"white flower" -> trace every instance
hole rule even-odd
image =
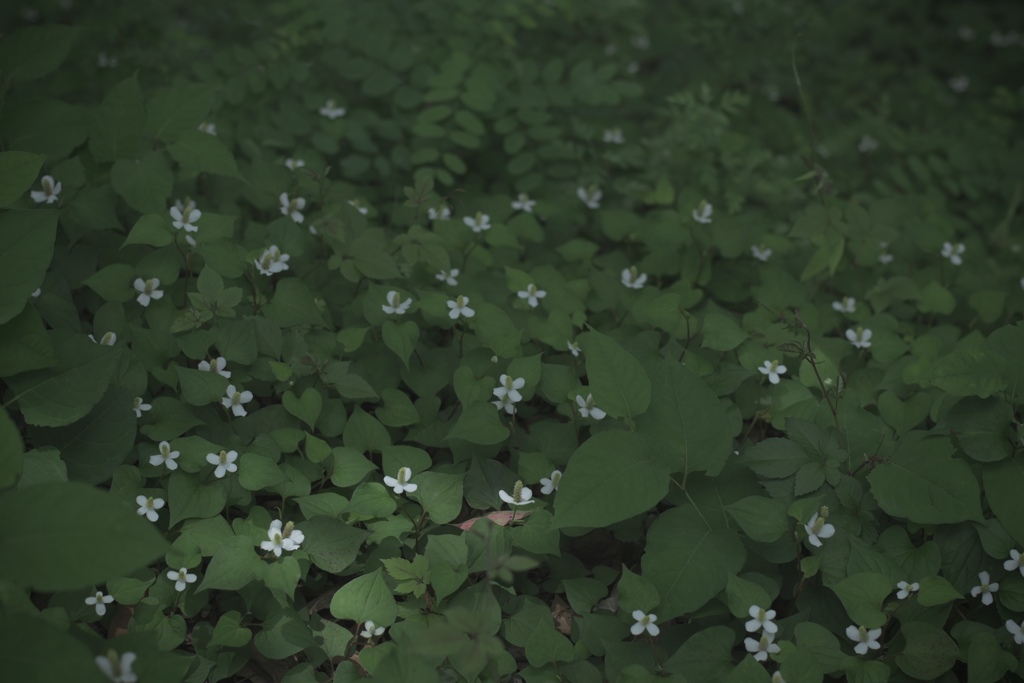
[[[319,109],[319,113],[323,116],[329,119],[334,120],[345,115],[346,109],[342,107],[338,107],[334,99],[328,99],[323,106]]]
[[[172,471],[178,469],[178,464],[176,460],[180,455],[180,451],[172,451],[168,441],[163,441],[159,443],[159,453],[149,456],[149,463],[154,466],[164,465],[167,469]]]
[[[782,675],[780,671],[775,671],[772,675],[770,683],[786,683],[786,682]]]
[[[942,257],[949,259],[952,264],[958,266],[962,265],[963,261],[961,256],[966,250],[964,243],[958,243],[954,245],[949,242],[944,242],[941,253]]]
[[[581,352],[581,349],[578,342],[567,341],[567,346],[569,351],[573,356],[578,358]]]
[[[702,200],[696,209],[693,210],[691,215],[696,222],[704,224],[712,223],[713,205],[704,200]]]
[[[606,129],[603,131],[602,138],[603,143],[616,144],[624,144],[624,138],[621,129],[616,127],[617,128]]]
[[[263,251],[259,259],[253,261],[260,273],[266,276],[271,276],[275,274],[289,269],[287,263],[290,259],[290,255],[282,253],[276,245],[272,245]]]
[[[161,498],[147,497],[143,495],[138,495],[135,502],[139,505],[137,514],[141,516],[145,516],[152,522],[156,522],[159,517],[157,510],[162,509],[166,502]]]
[[[138,677],[132,670],[133,663],[138,658],[134,652],[124,652],[119,656],[115,650],[109,650],[107,656],[99,655],[95,657],[95,663],[108,679],[114,683],[137,683]]]
[[[1019,624],[1011,620],[1007,620],[1005,625],[1007,629],[1013,636],[1015,642],[1019,645],[1024,645],[1024,620]]]
[[[776,360],[770,361],[766,360],[762,367],[757,368],[763,375],[767,375],[771,384],[777,384],[781,381],[779,376],[787,372],[786,366],[782,365]]]
[[[54,181],[52,176],[46,175],[41,178],[41,184],[43,189],[40,191],[31,191],[29,196],[37,203],[42,203],[51,204],[59,200],[59,194],[62,189],[62,183]]]
[[[541,478],[540,483],[542,484],[541,493],[547,495],[552,493],[558,490],[559,484],[562,477],[562,471],[555,469],[557,470],[553,470],[549,478]]]
[[[233,473],[238,470],[238,466],[235,462],[238,457],[237,452],[233,450],[229,451],[221,450],[219,454],[209,453],[206,457],[207,462],[216,466],[214,473],[217,478],[223,478],[226,473]]]
[[[856,330],[848,329],[845,334],[847,340],[857,348],[864,349],[870,348],[871,344],[870,340],[872,337],[872,330],[859,327]]]
[[[1003,566],[1006,571],[1011,572],[1016,569],[1020,571],[1021,575],[1024,576],[1024,555],[1023,555],[1015,549],[1010,549],[1010,559],[1005,560]]]
[[[862,153],[868,153],[872,152],[878,148],[878,141],[869,135],[865,133],[858,142],[858,150]]]
[[[499,498],[507,504],[514,507],[533,503],[532,496],[532,491],[527,487],[523,486],[523,482],[520,480],[515,483],[511,496],[503,490],[499,490]]]
[[[42,291],[41,287],[33,291],[31,295],[33,298],[37,298],[41,295]]]
[[[777,625],[773,622],[776,616],[776,610],[766,610],[756,605],[749,607],[748,613],[751,619],[745,623],[745,630],[752,633],[761,630],[768,634],[773,634],[777,633],[778,629]]]
[[[878,260],[880,264],[887,265],[893,262],[893,257],[892,253],[884,252],[879,255]]]
[[[531,308],[536,308],[539,302],[538,300],[546,296],[546,291],[537,289],[535,284],[532,283],[528,285],[527,290],[518,291],[517,296],[522,299],[526,299]]]
[[[456,279],[460,272],[458,268],[453,268],[449,271],[441,271],[435,276],[437,280],[444,282],[451,286],[455,286],[459,283]]]
[[[97,66],[100,68],[115,68],[118,64],[118,59],[115,57],[109,56],[104,52],[100,52],[97,57]]]
[[[586,188],[581,186],[577,188],[576,195],[589,209],[598,209],[603,195],[602,191],[595,186],[592,185]]]
[[[990,583],[990,577],[988,571],[979,572],[979,579],[980,585],[976,586],[971,589],[971,593],[972,597],[976,597],[981,596],[981,600],[984,605],[991,605],[994,599],[992,594],[998,591],[999,587],[999,582]]]
[[[630,627],[630,632],[635,636],[639,636],[646,630],[650,636],[654,637],[658,636],[660,632],[660,628],[656,625],[657,615],[653,614],[646,614],[640,609],[632,611],[632,617],[637,621]]]
[[[831,538],[835,532],[835,527],[831,524],[827,524],[825,521],[828,515],[828,508],[823,506],[819,513],[815,513],[810,520],[805,526],[805,530],[808,535],[808,540],[814,547],[822,547],[821,539]]]
[[[151,410],[152,406],[149,404],[143,402],[143,398],[139,397],[135,397],[134,402],[133,409],[138,419],[142,417],[142,413]]]
[[[528,194],[524,193],[520,193],[517,199],[511,203],[511,208],[528,213],[532,213],[535,205],[536,201],[529,198]]]
[[[961,74],[950,78],[947,81],[949,87],[956,93],[963,93],[970,87],[970,78],[966,75]]]
[[[167,573],[167,578],[175,582],[175,588],[178,592],[182,592],[187,588],[187,584],[194,583],[197,579],[197,575],[189,573],[187,568],[183,567],[178,571],[176,572],[172,570]]]
[[[368,639],[382,635],[385,631],[385,627],[381,626],[377,627],[372,620],[367,620],[364,624],[364,628],[360,634],[363,637]]]
[[[506,374],[502,374],[499,379],[500,384],[497,388],[493,389],[493,395],[500,399],[507,396],[513,404],[522,400],[522,396],[518,390],[526,386],[525,378],[513,378]]]
[[[763,262],[767,262],[772,255],[773,251],[771,248],[763,245],[755,245],[751,247],[751,252],[753,257]]]
[[[490,402],[499,410],[504,410],[507,414],[511,415],[516,413],[515,402],[511,400],[511,397],[507,395],[503,395],[496,400]]]
[[[920,588],[920,584],[916,582],[910,583],[903,581],[899,581],[897,585],[898,590],[897,595],[898,600],[903,600],[910,596],[911,593],[917,592]]]
[[[244,417],[247,413],[243,405],[253,400],[253,394],[249,391],[237,391],[234,385],[229,385],[226,391],[226,395],[221,400],[222,405],[226,408],[231,410],[236,417]]]
[[[869,630],[862,626],[858,627],[854,625],[849,625],[846,630],[846,634],[852,641],[856,643],[854,650],[858,655],[866,655],[869,649],[875,650],[880,649],[880,645],[878,641],[883,629],[879,628]]]
[[[470,299],[466,296],[460,295],[454,300],[447,301],[447,305],[450,310],[448,315],[453,321],[461,316],[468,318],[475,316],[475,311],[467,305]]]
[[[844,297],[839,301],[832,301],[832,308],[837,312],[854,314],[856,308],[856,299],[852,297]]]
[[[198,231],[198,226],[194,224],[201,218],[202,213],[197,209],[192,201],[187,199],[185,205],[181,204],[180,200],[176,200],[175,206],[171,207],[169,211],[172,218],[172,225],[177,229],[184,229],[186,232],[193,233]]]
[[[623,270],[621,274],[621,282],[625,287],[633,289],[641,289],[647,281],[647,277],[646,273],[639,273],[636,266],[631,266]]]
[[[116,343],[117,339],[117,334],[111,331],[105,333],[98,342],[92,334],[88,335],[88,338],[95,343],[102,345],[112,346]]]
[[[354,208],[362,215],[367,215],[369,211],[369,208],[365,206],[362,206],[360,200],[349,200],[348,204]]]
[[[767,633],[762,633],[761,639],[757,640],[748,637],[744,639],[744,644],[747,652],[753,654],[755,660],[763,662],[767,660],[769,654],[779,653],[781,649],[779,645],[773,643],[774,635]]]
[[[583,399],[582,395],[577,395],[575,400],[579,410],[580,414],[583,418],[591,418],[595,420],[600,420],[606,417],[606,412],[594,405],[594,401],[592,393],[588,393],[587,399]]]
[[[160,281],[157,277],[144,280],[141,278],[137,278],[134,282],[134,289],[139,293],[136,299],[138,303],[144,307],[148,306],[152,300],[160,300],[165,293],[159,289]]]
[[[306,203],[305,199],[301,197],[297,197],[293,199],[289,198],[288,194],[283,192],[279,197],[279,207],[282,215],[290,216],[295,223],[302,223],[304,220],[304,216],[301,212],[304,208]]]
[[[393,491],[397,494],[401,494],[405,492],[414,492],[418,489],[418,484],[408,483],[412,476],[412,470],[408,467],[400,467],[396,477],[384,476],[383,481],[388,487],[392,487]]]
[[[212,362],[204,360],[199,362],[198,367],[199,370],[208,372],[213,371],[225,378],[230,378],[232,373],[226,370],[227,361],[222,357],[216,357]]]
[[[462,221],[473,230],[473,232],[478,233],[489,230],[491,228],[489,216],[478,211],[474,217],[465,216]]]
[[[388,292],[386,297],[387,303],[382,305],[382,309],[386,314],[393,315],[404,315],[412,303],[412,298],[406,298],[403,302],[400,293],[393,290]]]
[[[109,595],[105,595],[102,591],[97,591],[94,595],[84,599],[85,604],[94,606],[97,615],[102,616],[106,614],[106,605],[112,603],[114,600],[113,596]]]
[[[217,130],[215,124],[203,121],[198,125],[198,130],[202,132],[213,136],[217,136]]]
[[[291,551],[298,550],[300,545],[304,540],[304,533],[294,528],[293,522],[289,522],[282,527],[282,521],[278,519],[271,522],[268,532],[268,536],[269,540],[261,542],[260,546],[262,550],[273,553],[277,557],[282,556],[282,550]]]
[[[442,205],[439,210],[432,207],[427,208],[427,213],[430,220],[439,220],[437,221],[449,220],[451,215],[451,211],[449,207],[445,205]]]
[[[296,170],[305,166],[305,161],[302,159],[293,158],[289,158],[285,160],[284,165],[291,170]]]

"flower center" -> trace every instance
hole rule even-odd
[[[562,477],[562,473],[555,473],[551,478],[552,485],[557,488],[559,484]]]
[[[860,625],[859,630],[859,636],[861,642],[865,642],[868,640],[867,631],[866,627]]]
[[[513,499],[518,503],[522,501],[522,494],[523,484],[522,480],[517,480],[514,486],[513,491]]]
[[[827,506],[822,506],[819,512],[819,517],[815,522],[812,528],[812,532],[816,535],[821,531],[826,521],[829,512]]]
[[[407,467],[403,467],[398,470],[397,477],[399,484],[405,484],[408,480],[410,471]]]
[[[461,295],[459,295],[456,300],[456,308],[460,309],[464,308],[466,304],[465,297]]]
[[[223,466],[224,465],[228,464],[227,452],[225,450],[221,450],[219,456],[220,462]]]

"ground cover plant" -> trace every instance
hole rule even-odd
[[[0,64],[0,667],[12,681],[289,681],[763,682],[1012,681],[1024,676],[1024,454],[1022,450],[1024,115],[1024,11],[1013,3],[887,1],[439,0],[226,2],[46,3],[4,8]]]

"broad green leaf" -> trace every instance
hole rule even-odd
[[[48,681],[77,681],[81,683],[102,683],[107,680],[95,665],[95,656],[85,643],[63,627],[43,617],[5,610],[0,616],[0,638],[5,643],[0,652],[0,667],[9,679],[29,683],[44,683]]]
[[[472,320],[472,326],[482,344],[491,349],[499,358],[513,358],[520,355],[520,347],[522,332],[512,321],[504,310],[497,306],[486,302],[480,303],[473,302],[473,307],[477,313]]]
[[[210,644],[225,647],[242,647],[248,644],[252,637],[252,632],[247,628],[241,626],[241,615],[238,611],[232,610],[221,615],[213,631],[212,638]]]
[[[419,335],[419,329],[416,323],[410,321],[399,323],[392,321],[385,321],[382,327],[382,334],[385,345],[400,358],[407,369],[409,365],[409,358],[415,348]]]
[[[922,313],[936,313],[944,315],[949,315],[956,309],[956,300],[951,292],[936,282],[933,281],[920,290],[917,305],[918,310]]]
[[[115,191],[130,207],[143,214],[160,214],[166,212],[173,186],[174,176],[162,152],[149,152],[139,158],[125,159],[118,159],[111,169],[111,183]]]
[[[533,666],[540,667],[553,662],[568,662],[574,659],[572,642],[560,633],[549,623],[545,623],[532,630],[525,647],[526,660]]]
[[[214,88],[207,84],[184,84],[158,90],[147,104],[146,132],[161,141],[171,143],[186,132],[196,131],[199,125],[206,117],[213,105],[215,94]]]
[[[771,683],[771,677],[765,667],[751,656],[749,655],[742,659],[736,667],[725,680],[725,683]]]
[[[214,554],[196,590],[218,590],[237,591],[262,577],[265,562],[258,557],[253,541],[248,536],[233,536],[224,542]]]
[[[8,34],[0,44],[0,70],[4,79],[14,83],[20,83],[38,79],[54,71],[62,64],[70,50],[77,41],[80,29],[70,26],[50,24],[39,26],[29,26]]]
[[[930,607],[947,603],[956,600],[963,599],[964,596],[957,592],[949,582],[940,576],[923,577],[920,582],[920,588],[916,595],[919,603],[923,606]]]
[[[283,556],[264,566],[262,577],[263,585],[269,589],[280,605],[290,605],[294,600],[297,585],[301,575],[298,560],[288,554]]]
[[[254,637],[253,642],[257,650],[264,656],[273,660],[282,660],[292,656],[305,649],[313,647],[315,643],[308,624],[297,614],[289,609],[277,613],[262,624],[262,628]]]
[[[0,377],[9,377],[16,374],[55,366],[54,349],[41,318],[34,307],[26,306],[18,315],[0,327]]]
[[[737,637],[733,629],[723,626],[712,626],[699,631],[686,640],[680,648],[663,664],[667,671],[685,676],[687,680],[700,681],[723,681],[733,669],[732,649]],[[659,620],[664,618],[659,613]]]
[[[894,587],[886,576],[872,572],[863,572],[847,577],[830,588],[838,596],[854,624],[870,629],[883,626],[888,618],[881,610],[881,602],[892,593]]]
[[[303,281],[297,278],[286,278],[277,283],[274,296],[266,310],[266,318],[283,328],[301,325],[311,325],[318,326],[323,324],[322,317],[309,288]]]
[[[345,583],[333,596],[330,606],[331,613],[335,618],[352,620],[360,624],[371,619],[378,626],[390,626],[395,620],[398,614],[398,606],[390,590],[384,580],[382,570],[378,568],[375,572],[360,576]]]
[[[427,471],[415,474],[415,482],[418,486],[417,491],[410,493],[409,497],[419,502],[434,524],[446,524],[456,519],[462,511],[463,499],[463,474],[447,474]]]
[[[83,105],[72,105],[52,99],[33,99],[19,102],[12,101],[5,103],[4,116],[0,123],[5,145],[9,149],[16,149],[46,155],[54,160],[64,158],[88,139],[88,116],[91,109]]]
[[[557,528],[574,527],[596,528],[610,525],[642,513],[653,507],[668,494],[669,478],[667,472],[659,465],[653,462],[644,448],[642,439],[635,432],[605,431],[593,436],[576,449],[564,471],[555,499],[555,515],[553,526]]]
[[[60,460],[58,450],[42,450],[34,449],[25,453],[22,462],[22,469],[21,476],[18,482],[18,489],[24,489],[41,483],[56,482],[64,482],[68,480],[66,464]]]
[[[305,539],[301,547],[309,556],[311,561],[322,570],[334,574],[340,574],[354,562],[361,546],[368,534],[365,530],[356,528],[336,519],[318,516],[301,523]]]
[[[630,613],[635,610],[639,609],[647,613],[654,612],[660,601],[660,597],[651,582],[644,577],[632,572],[627,566],[623,565],[621,577],[617,585],[620,609]],[[602,584],[600,589],[601,595],[597,598],[602,598],[607,591]]]
[[[728,351],[736,348],[748,338],[748,334],[738,325],[730,315],[717,312],[709,312],[705,317],[703,323],[703,336],[702,347],[718,351]]]
[[[0,490],[14,486],[22,472],[25,449],[18,427],[4,408],[0,406],[0,454],[4,454],[0,461]]]
[[[752,606],[756,606],[767,611],[771,606],[771,598],[761,586],[755,582],[746,580],[732,574],[727,580],[726,589],[727,602],[731,613],[734,617],[745,621],[749,619],[749,611]]]
[[[768,543],[775,541],[789,530],[789,524],[786,505],[784,501],[763,496],[750,496],[723,507],[753,541]]]
[[[982,462],[991,462],[1010,457],[1013,449],[1012,418],[1012,411],[1010,406],[1000,399],[993,397],[982,399],[974,397],[965,397],[952,406],[941,421],[940,427],[948,431],[956,444],[973,459]]]
[[[1003,680],[1006,673],[1018,665],[1017,657],[1002,649],[995,635],[991,632],[979,632],[972,636],[967,646],[968,650],[966,655],[968,679],[969,683],[996,683]]]
[[[958,657],[959,649],[955,641],[940,628],[930,624],[918,621],[910,621],[902,624],[900,633],[906,639],[906,645],[902,652],[897,655],[895,661],[900,670],[912,678],[927,681],[937,680],[944,673],[953,667]]]
[[[1005,371],[1007,363],[995,352],[978,348],[967,348],[956,350],[940,358],[930,358],[918,360],[905,368],[902,379],[908,383],[916,383],[926,387],[934,386],[953,396],[975,396],[986,398],[1006,388],[1009,379]]]
[[[231,152],[217,137],[195,130],[186,130],[177,136],[177,140],[168,147],[171,157],[180,164],[185,172],[206,172],[241,179],[235,159]]]
[[[154,561],[165,552],[167,543],[153,525],[115,497],[81,482],[37,484],[28,489],[0,494],[0,516],[6,521],[0,528],[0,554],[5,557],[17,557],[17,561],[0,564],[0,577],[40,592],[50,592],[91,588],[113,578],[130,574]]]
[[[305,423],[311,431],[314,427],[322,409],[323,396],[316,389],[308,388],[303,393],[300,399],[291,391],[286,391],[282,397],[282,403],[288,412]]]
[[[488,445],[500,443],[506,440],[509,435],[509,430],[502,422],[497,409],[489,403],[477,402],[464,407],[462,414],[457,421],[448,432],[446,439],[461,439],[473,444]]]
[[[169,246],[174,240],[174,229],[168,216],[154,213],[141,216],[135,223],[125,239],[122,247],[134,244],[142,244],[157,247]]]
[[[122,81],[107,92],[103,100],[93,115],[90,133],[89,146],[97,162],[111,162],[117,159],[133,157],[138,149],[145,121],[145,112],[143,95],[135,76]]]
[[[271,458],[251,452],[241,454],[238,473],[239,483],[244,489],[251,491],[260,491],[286,481],[287,477],[277,463]]]
[[[796,642],[799,650],[809,653],[814,659],[822,672],[831,674],[841,670],[846,655],[842,652],[838,639],[827,628],[812,622],[804,622],[796,625],[795,630]]]
[[[170,511],[169,523],[172,527],[184,519],[199,518],[209,518],[219,514],[224,508],[227,498],[226,491],[220,482],[216,481],[203,484],[200,475],[177,471],[171,474],[168,481],[168,507]]]
[[[639,361],[612,339],[592,328],[587,336],[586,355],[586,366],[590,389],[593,393],[596,405],[606,411],[610,416],[633,419],[647,410],[650,404],[652,391],[651,382]]]
[[[982,476],[986,498],[994,514],[1006,531],[1020,544],[1024,547],[1024,508],[1021,504],[1021,494],[1024,489],[1024,454],[1018,454],[1014,458],[984,465]]]
[[[26,194],[35,183],[45,158],[44,156],[21,151],[5,151],[0,153],[0,208],[7,207]]]
[[[219,403],[226,395],[226,391],[231,381],[215,372],[205,371],[178,366],[174,366],[179,383],[182,398],[192,406],[203,406],[212,403]]]
[[[58,212],[47,210],[17,211],[11,210],[0,213],[0,324],[8,322],[21,312],[32,292],[39,288],[52,259],[56,234]]]
[[[772,437],[760,441],[748,450],[742,453],[737,462],[748,467],[761,477],[776,479],[780,479],[796,474],[802,466],[811,462],[810,456],[796,443],[788,439]]]

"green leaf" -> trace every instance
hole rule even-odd
[[[205,84],[184,84],[161,89],[152,97],[147,106],[146,132],[158,140],[169,143],[173,142],[185,132],[196,131],[199,125],[205,118],[213,106],[215,92],[212,86]]]
[[[974,397],[965,397],[952,406],[941,421],[940,427],[948,431],[959,447],[973,459],[982,462],[991,462],[1010,457],[1013,449],[1012,420],[1012,411],[1010,406],[1000,399],[993,397],[982,399]]]
[[[268,588],[279,603],[286,606],[291,604],[294,600],[296,589],[301,573],[298,561],[293,557],[285,555],[268,564],[264,565],[262,577],[263,584]]]
[[[185,172],[205,172],[241,179],[235,159],[231,152],[217,137],[195,130],[187,130],[178,136],[177,140],[168,147],[171,157],[180,164]]]
[[[0,490],[14,486],[22,472],[23,466],[24,446],[19,429],[4,408],[0,407],[0,453],[4,454],[0,461]]]
[[[284,328],[300,325],[323,325],[323,320],[312,293],[306,284],[298,278],[286,278],[277,283],[274,297],[266,309],[267,319]]]
[[[21,313],[0,327],[0,377],[7,377],[28,371],[37,370],[54,366],[56,362],[53,347],[42,320],[34,307],[26,306]]]
[[[226,491],[219,481],[203,484],[199,475],[176,471],[170,475],[168,483],[168,507],[170,511],[169,523],[172,527],[184,519],[199,518],[209,518],[219,514],[224,508],[227,498]]]
[[[663,468],[650,459],[650,454],[644,450],[642,440],[635,432],[605,431],[593,436],[576,449],[570,458],[555,498],[555,516],[553,524],[555,528],[576,527],[597,528],[607,526],[644,512],[655,506],[668,492],[669,477]]]
[[[174,230],[168,217],[162,214],[147,214],[142,216],[136,221],[122,245],[122,248],[132,244],[140,244],[158,247],[166,246],[174,242]]]
[[[969,683],[996,683],[1004,679],[1006,672],[1016,667],[1018,662],[1015,656],[1003,650],[994,634],[990,632],[979,632],[972,636],[967,646],[968,650],[966,658]]]
[[[0,44],[0,69],[4,79],[16,83],[25,82],[38,79],[54,71],[62,64],[68,53],[77,41],[79,29],[68,26],[51,24],[43,26],[30,26],[9,34]]]
[[[0,184],[0,208],[9,206],[28,192],[35,182],[44,161],[44,156],[21,151],[6,151],[0,153],[0,176],[3,180]]]
[[[958,349],[940,358],[921,359],[906,367],[903,374],[903,380],[908,383],[916,383],[926,387],[934,386],[954,396],[975,396],[986,398],[1006,388],[1009,379],[1005,371],[1007,364],[999,354],[985,349],[972,348],[968,349]]]
[[[382,334],[385,345],[400,358],[407,369],[408,367],[408,360],[414,349],[419,337],[419,329],[416,323],[409,321],[401,323],[386,320],[382,327]]]
[[[282,404],[289,413],[302,421],[312,430],[322,410],[323,397],[317,389],[307,388],[299,399],[292,391],[286,391],[282,397]]]
[[[22,463],[22,470],[21,477],[18,483],[18,489],[24,489],[41,483],[54,482],[64,482],[68,480],[66,464],[59,457],[59,452],[55,450],[31,450],[25,453]]]
[[[265,563],[257,556],[253,542],[248,536],[233,536],[223,543],[214,554],[196,591],[209,590],[220,590],[237,591],[242,589],[250,583],[262,578]]]
[[[192,406],[202,406],[214,403],[219,404],[221,399],[225,397],[230,380],[214,372],[175,366],[174,368],[178,379],[182,398]]]
[[[334,594],[330,604],[330,611],[335,618],[352,620],[360,624],[369,619],[379,626],[390,626],[398,616],[398,606],[390,590],[384,580],[382,570],[378,569],[371,573],[365,574],[347,582]]]
[[[103,584],[107,580],[130,574],[154,561],[164,553],[168,544],[154,526],[116,498],[91,486],[75,482],[38,484],[30,488],[0,495],[0,517],[6,521],[0,528],[0,553],[4,557],[17,557],[17,562],[0,563],[0,577],[39,592],[50,592],[81,589]]]
[[[803,466],[811,462],[810,458],[804,450],[796,442],[783,438],[769,438],[758,442],[748,450],[742,453],[737,462],[748,467],[761,477],[779,479],[794,475]]]
[[[241,626],[241,615],[238,611],[232,610],[222,614],[214,628],[210,642],[211,646],[232,647],[242,647],[248,644],[252,637],[252,632],[247,628]]]
[[[1006,530],[1019,544],[1024,545],[1024,506],[1021,506],[1021,494],[1024,490],[1024,454],[1019,454],[1013,458],[985,465],[982,471],[982,476],[986,498],[995,516]]]
[[[916,621],[902,623],[900,632],[907,642],[904,650],[896,656],[896,663],[900,670],[915,680],[933,681],[938,679],[955,664],[960,650],[955,641],[940,628],[928,623]]]
[[[660,597],[651,582],[644,577],[630,571],[627,566],[623,565],[622,574],[617,586],[618,587],[619,605],[621,610],[630,613],[638,609],[648,613],[653,612],[660,601]],[[603,598],[607,590],[602,583],[598,599]]]
[[[753,606],[757,606],[765,610],[769,610],[771,603],[771,598],[764,589],[757,583],[743,579],[738,576],[732,575],[727,579],[726,591],[727,601],[730,611],[734,617],[745,620],[749,619],[749,609]]]
[[[956,304],[956,300],[951,292],[936,282],[933,281],[920,290],[917,305],[918,310],[922,313],[936,313],[944,315],[950,314],[955,310]]]
[[[109,90],[94,114],[90,131],[89,146],[97,162],[111,162],[120,158],[129,158],[134,156],[139,146],[145,120],[145,112],[143,95],[135,76],[122,81]]]
[[[935,606],[947,603],[954,600],[963,599],[964,596],[957,592],[947,580],[939,576],[923,577],[920,582],[920,588],[916,595],[920,605],[927,607]]]
[[[737,324],[731,316],[724,313],[710,312],[705,316],[703,323],[703,336],[702,347],[718,351],[728,351],[736,348],[748,338],[748,334]]]
[[[686,640],[680,648],[666,661],[664,666],[667,671],[685,676],[687,680],[698,681],[723,681],[733,669],[732,651],[736,638],[734,629],[723,626],[712,626],[699,631]]]
[[[463,484],[464,474],[446,474],[426,471],[416,474],[415,479],[418,486],[417,491],[410,493],[409,497],[419,502],[429,516],[432,523],[437,524],[446,524],[457,518],[462,511],[463,499]]]
[[[770,675],[762,664],[749,655],[742,659],[736,667],[725,680],[725,683],[771,683]]]
[[[473,327],[481,343],[492,350],[499,358],[513,358],[520,355],[520,348],[522,332],[520,328],[516,326],[502,308],[486,302],[473,305],[476,312],[473,322]]]
[[[804,622],[796,625],[795,630],[796,642],[799,650],[809,653],[813,658],[822,672],[830,674],[841,671],[846,655],[842,652],[838,639],[827,629],[821,625],[810,622]]]
[[[40,287],[52,259],[56,234],[58,212],[47,210],[19,211],[10,210],[0,213],[0,324],[8,322],[20,313],[31,293]]]
[[[487,445],[501,443],[509,437],[509,430],[501,421],[497,409],[489,403],[477,402],[464,407],[462,414],[449,431],[446,439],[462,439],[474,444]]]
[[[754,541],[765,543],[773,542],[783,536],[789,529],[787,513],[787,507],[784,501],[762,496],[750,496],[724,506],[724,508],[746,534]]]
[[[50,681],[79,681],[83,683],[101,683],[107,679],[100,673],[94,662],[94,655],[87,646],[64,626],[56,624],[45,618],[16,612],[12,609],[0,614],[0,638],[4,643],[4,648],[0,649],[0,667],[10,679],[23,682],[44,683]]]
[[[881,610],[881,602],[892,593],[894,587],[886,576],[872,572],[862,572],[845,578],[830,588],[842,602],[849,616],[855,625],[871,629],[883,626],[888,618]]]
[[[268,457],[256,453],[248,452],[241,455],[238,472],[239,484],[245,489],[251,491],[259,491],[279,484],[287,479],[285,474],[275,461]]]
[[[549,623],[544,623],[531,631],[525,647],[526,660],[533,666],[540,667],[556,661],[569,662],[574,659],[572,642],[560,633]]]
[[[882,509],[889,515],[905,518],[920,524],[950,524],[968,520],[983,521],[978,481],[965,461],[951,458],[953,449],[948,439],[931,437],[923,432],[910,432],[901,439],[890,462],[876,467],[868,476],[872,492]]]
[[[150,152],[137,159],[118,159],[111,169],[111,184],[116,193],[132,208],[143,214],[161,214],[165,212],[173,188],[174,176],[162,152]]]
[[[610,416],[624,418],[634,418],[646,411],[650,403],[652,390],[651,382],[639,361],[612,339],[591,328],[586,341],[586,368],[591,390],[594,394],[595,404],[607,412]]]
[[[360,547],[368,535],[367,531],[350,526],[339,520],[322,516],[318,516],[302,523],[302,530],[305,536],[302,548],[309,556],[311,561],[322,570],[334,574],[340,574],[356,560]]]

